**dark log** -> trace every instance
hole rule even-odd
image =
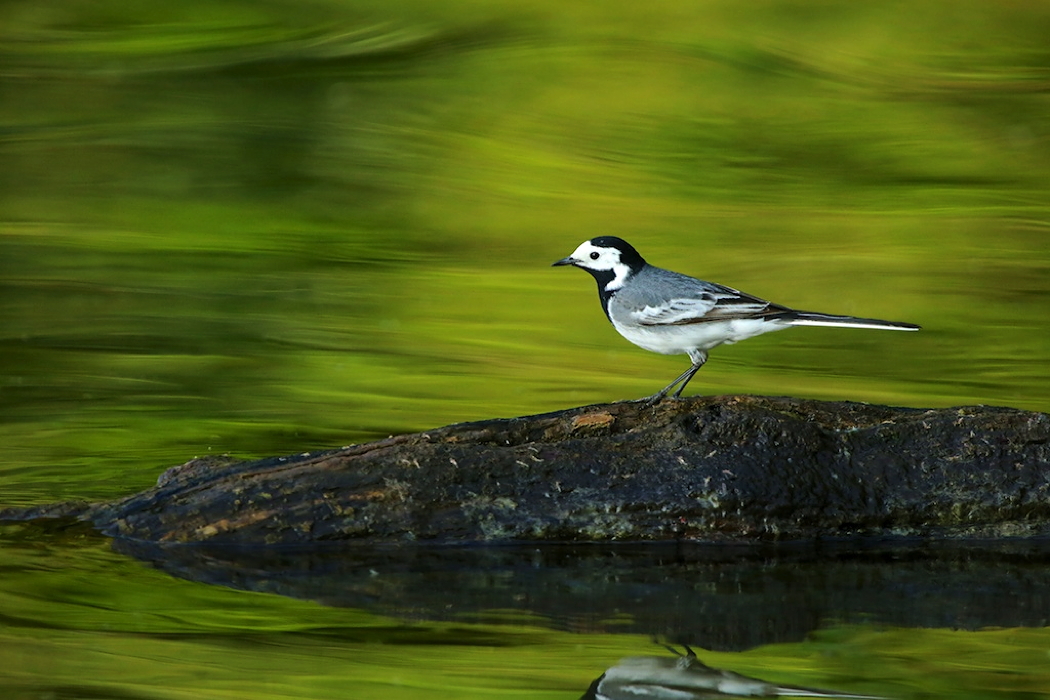
[[[637,402],[596,405],[534,416],[459,424],[332,451],[247,462],[195,460],[164,472],[155,488],[111,503],[59,505],[0,513],[3,518],[75,516],[114,536],[151,541],[268,544],[350,540],[374,542],[433,541],[456,542],[660,540],[744,541],[852,536],[1018,537],[1050,534],[1050,415],[984,406],[924,410],[785,398],[728,396],[668,400],[653,406]]]

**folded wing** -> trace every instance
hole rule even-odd
[[[648,305],[631,313],[632,321],[643,326],[682,325],[705,323],[744,319],[766,318],[789,311],[789,309],[726,287],[711,285],[695,296],[674,298],[658,305]]]

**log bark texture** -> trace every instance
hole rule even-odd
[[[668,400],[654,406],[633,402],[589,406],[533,416],[466,423],[337,450],[249,462],[194,460],[163,473],[154,488],[111,503],[54,505],[0,514],[8,518],[72,516],[89,521],[109,535],[158,542],[281,544],[342,540],[377,542],[429,541],[454,542],[663,540],[745,541],[864,535],[974,537],[1012,537],[1050,534],[1050,416],[1043,413],[979,406],[927,410],[785,398],[730,396]]]

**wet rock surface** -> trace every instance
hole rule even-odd
[[[647,541],[684,539],[719,542],[852,536],[1020,537],[1050,534],[1050,415],[984,406],[925,410],[783,398],[729,396],[666,401],[654,406],[633,402],[590,406],[534,416],[466,423],[337,450],[250,462],[196,460],[164,472],[155,488],[108,504],[62,504],[0,514],[7,518],[74,516],[112,536],[157,542],[198,542],[216,544],[292,544],[347,540],[371,542]]]

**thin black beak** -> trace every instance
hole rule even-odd
[[[554,266],[560,266],[575,265],[577,261],[571,256],[560,259],[551,264]]]

